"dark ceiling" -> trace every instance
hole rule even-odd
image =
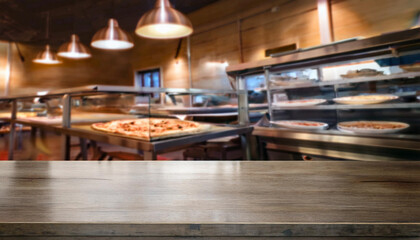
[[[107,19],[112,16],[116,18],[123,29],[130,32],[134,32],[135,27],[142,14],[151,9],[154,5],[155,0],[0,0],[0,40],[38,44],[44,44],[46,41],[45,33],[47,11],[50,15],[50,27],[49,42],[53,45],[57,45],[69,39],[70,34],[74,32],[79,35],[83,42],[88,43],[95,32],[106,25]],[[218,0],[170,0],[176,9],[184,13],[189,13],[217,1]]]

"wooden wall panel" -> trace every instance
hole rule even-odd
[[[262,14],[261,16],[257,16],[244,20],[242,32],[243,40],[243,47],[245,55],[245,62],[261,60],[265,57],[264,54],[266,49],[274,48],[289,44],[296,43],[300,48],[317,45],[320,43],[319,38],[319,29],[315,1],[305,1],[301,0],[286,4],[279,9],[278,12]]]
[[[11,93],[23,91],[36,91],[45,89],[66,88],[94,84],[117,85],[131,85],[133,77],[132,67],[130,61],[130,51],[114,52],[92,50],[93,56],[91,59],[75,61],[76,60],[63,60],[63,63],[59,65],[48,65],[36,64],[32,62],[38,51],[42,50],[42,47],[36,47],[28,45],[18,44],[25,59],[23,63],[19,57],[15,46],[13,49],[13,56],[11,82]]]
[[[191,18],[193,24],[197,29],[198,31],[206,25],[216,23],[220,24],[224,22],[228,22],[235,21],[239,18],[244,18],[258,13],[259,12],[263,12],[272,7],[277,6],[283,4],[287,2],[300,1],[298,0],[259,0],[261,1],[253,0],[220,0],[215,3],[189,14],[190,20]]]
[[[0,95],[4,95],[6,86],[7,66],[8,44],[9,46],[8,42],[6,42],[0,41]]]
[[[254,61],[264,59],[264,50],[296,42],[299,47],[310,47],[320,43],[316,0],[221,0],[188,15],[196,29],[191,39],[191,50],[193,87],[218,89],[230,87],[223,63],[235,64],[241,61],[241,51],[245,61]],[[174,59],[179,40],[152,40],[144,39],[134,36],[136,47],[131,51],[112,52],[93,50],[94,58],[80,62],[68,61],[59,66],[42,66],[34,64],[30,61],[43,46],[20,45],[26,61],[21,63],[14,47],[12,73],[12,87],[15,92],[56,88],[72,87],[90,84],[105,84],[134,85],[134,71],[161,67],[165,87],[188,87],[187,48],[186,42],[184,38],[178,59]],[[408,29],[420,7],[420,0],[332,0],[332,15],[334,35],[336,40],[360,36],[371,36],[386,32]],[[239,35],[242,39],[242,52],[239,47]],[[0,59],[7,57],[0,49]],[[239,32],[237,19],[241,19],[241,27]]]
[[[420,0],[333,0],[332,5],[332,18],[335,40],[340,40],[360,36],[367,37],[377,35],[383,33],[408,29],[411,25],[417,12],[420,11]]]
[[[194,87],[217,88],[225,88],[230,86],[226,75],[224,71],[224,67],[221,63],[227,61],[231,64],[240,63],[239,42],[239,34],[238,23],[232,15],[238,19],[242,17],[241,24],[242,50],[244,54],[244,61],[254,61],[264,58],[264,49],[278,47],[286,44],[295,43],[305,46],[310,46],[319,44],[319,36],[316,7],[316,2],[312,0],[282,1],[269,1],[265,2],[264,8],[259,7],[259,12],[254,12],[245,18],[244,12],[249,11],[249,9],[243,9],[244,2],[232,0],[229,4],[220,5],[214,4],[212,8],[214,12],[217,12],[216,7],[225,8],[236,6],[237,11],[233,14],[230,10],[230,15],[221,15],[229,20],[224,24],[222,22],[220,27],[197,34],[192,37],[193,61],[193,71]],[[276,7],[276,11],[271,11],[272,7]],[[216,15],[209,15],[208,18],[214,17]]]
[[[192,53],[191,51],[193,87],[198,88],[221,89],[229,88],[230,87],[227,75],[225,71],[225,62],[239,62],[238,32],[237,23],[225,25],[216,29],[197,34],[191,37],[191,45]]]

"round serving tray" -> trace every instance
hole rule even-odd
[[[293,107],[303,107],[317,105],[321,104],[326,102],[326,99],[308,99],[306,100],[298,100],[282,101],[273,103],[273,106],[278,107],[284,108]]]
[[[270,121],[271,124],[287,128],[297,129],[306,130],[324,130],[328,128],[328,124],[326,123],[313,121],[293,120],[286,120],[282,121]],[[309,124],[307,125],[296,125],[296,123],[305,124]],[[315,124],[318,126],[310,126],[310,124]]]
[[[385,94],[381,95],[368,95],[354,96],[335,98],[333,99],[336,103],[352,105],[359,105],[374,104],[381,103],[393,100],[398,99],[398,96]]]
[[[410,127],[410,125],[406,123],[399,122],[381,121],[351,121],[347,122],[344,122],[338,123],[337,127],[339,131],[350,133],[356,133],[375,134],[385,134],[396,133],[406,129]],[[389,125],[398,125],[398,127],[396,128],[386,128],[382,129],[368,128],[362,128],[354,126],[355,127],[344,126],[350,124],[368,124]]]
[[[165,107],[161,108],[157,108],[156,111],[162,111],[167,112],[173,114],[203,114],[218,113],[237,112],[237,107]]]

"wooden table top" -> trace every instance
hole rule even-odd
[[[370,234],[374,236],[385,231],[396,236],[420,236],[420,162],[225,162],[26,162],[0,162],[0,237],[16,234],[69,234],[71,227],[93,225],[100,236],[112,235],[119,231],[132,234],[146,234],[152,235],[158,225],[160,235],[167,228],[169,236],[200,236],[204,234],[217,235],[219,231],[234,236],[256,234],[270,236],[310,236],[342,234]],[[142,227],[143,231],[133,230],[132,226]],[[38,231],[23,226],[37,226]],[[215,231],[215,225],[223,229]],[[87,234],[93,232],[84,228]],[[79,230],[72,233],[84,232]],[[51,226],[57,227],[54,231]]]

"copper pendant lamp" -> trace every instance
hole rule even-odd
[[[89,49],[83,45],[80,41],[78,36],[76,34],[72,34],[71,37],[71,41],[67,42],[60,46],[58,53],[58,56],[65,58],[74,59],[83,59],[90,58],[91,56]]]
[[[56,53],[51,50],[49,45],[47,44],[44,50],[38,53],[35,59],[33,59],[34,64],[35,63],[52,65],[55,64],[59,64],[62,62],[57,59]],[[46,38],[48,42],[49,36],[49,13],[47,13],[46,22]]]
[[[151,10],[143,15],[139,21],[136,28],[135,33],[142,37],[154,39],[172,39],[185,37],[191,35],[193,31],[192,25],[189,19],[185,15],[178,11],[173,8],[168,0],[156,0],[155,8]]]
[[[45,50],[37,54],[36,58],[32,61],[35,63],[44,64],[48,64],[52,65],[55,64],[59,64],[62,62],[58,60],[56,55],[52,50],[51,52],[50,47],[47,43]]]
[[[132,39],[127,32],[126,32],[119,27],[117,20],[111,18],[108,22],[108,26],[98,31],[93,37],[91,42],[91,46],[96,48],[108,50],[120,50],[129,49],[134,46]]]

